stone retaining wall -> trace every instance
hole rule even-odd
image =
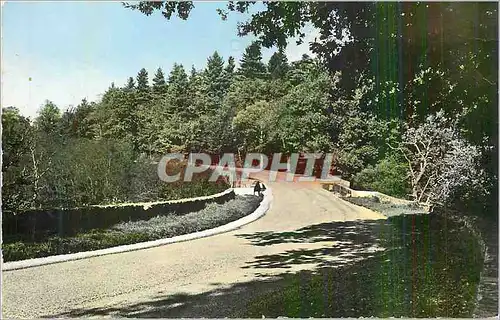
[[[181,215],[205,208],[206,204],[213,202],[221,204],[235,198],[234,189],[227,189],[226,191],[213,195],[194,198],[166,201],[143,203],[125,203],[116,205],[96,206],[68,209],[34,210],[26,211],[19,214],[3,213],[2,218],[3,241],[7,243],[19,240],[35,240],[51,235],[70,236],[80,232],[95,229],[105,229],[124,221],[132,221],[148,219],[160,215],[172,214]]]
[[[337,193],[344,197],[375,197],[379,198],[381,202],[397,204],[406,205],[414,203],[413,201],[397,198],[379,192],[373,191],[365,191],[355,190],[350,188],[350,182],[345,180],[340,180],[339,182],[325,183],[323,184],[323,188],[327,189],[328,191],[332,191]],[[428,212],[431,210],[430,206],[418,204]]]

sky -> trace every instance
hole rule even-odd
[[[51,100],[63,110],[72,105],[76,105],[84,98],[95,102],[113,81],[117,86],[124,85],[128,77],[133,76],[143,67],[148,71],[151,79],[159,66],[168,74],[174,62],[182,63],[188,72],[193,64],[198,69],[205,67],[207,57],[216,50],[225,58],[232,56],[239,60],[245,48],[254,38],[250,36],[237,37],[237,22],[245,19],[244,15],[234,13],[230,14],[227,21],[222,21],[215,9],[225,7],[223,2],[196,2],[189,19],[185,21],[175,17],[169,21],[159,13],[149,16],[124,8],[120,2],[31,2],[7,1],[2,4],[2,57],[1,64],[2,80],[1,101],[2,107],[13,106],[18,108],[23,115],[33,118],[46,99]],[[297,46],[292,38],[286,51],[289,61],[298,60],[305,53],[310,54],[308,43],[318,35],[312,27],[305,26],[306,42]],[[266,62],[276,49],[263,49],[263,58]]]

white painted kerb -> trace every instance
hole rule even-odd
[[[242,218],[219,227],[188,234],[146,242],[120,246],[99,250],[82,252],[31,259],[19,261],[7,262],[2,264],[2,271],[21,269],[81,259],[106,255],[150,248],[178,242],[192,240],[215,235],[237,229],[262,217],[269,209],[273,198],[271,189],[269,187],[263,192],[264,196],[259,206],[254,212]],[[246,194],[246,190],[242,190],[235,194]]]

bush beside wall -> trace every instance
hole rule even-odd
[[[244,217],[257,209],[262,198],[254,195],[246,195],[237,197],[222,204],[217,204],[216,202],[208,203],[204,209],[182,215],[160,215],[151,219],[118,223],[107,229],[95,229],[69,237],[51,236],[37,242],[28,241],[24,242],[2,243],[2,252],[4,261],[13,261],[86,251],[90,251],[154,240],[196,232],[220,226]],[[235,194],[231,189],[231,194]]]
[[[137,204],[110,206],[92,206],[72,209],[30,210],[19,214],[3,213],[2,219],[3,241],[7,243],[21,240],[34,241],[54,235],[63,236],[71,236],[78,233],[94,229],[106,229],[118,223],[123,222],[142,220],[169,214],[180,215],[204,209],[207,203],[224,203],[235,198],[233,189],[229,189],[216,196],[202,197],[184,201],[178,200],[145,204]]]

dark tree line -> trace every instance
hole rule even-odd
[[[377,166],[387,169],[386,160],[400,157],[404,153],[396,155],[386,146],[401,140],[408,128],[423,128],[439,113],[438,118],[448,119],[448,125],[469,143],[481,149],[477,165],[486,171],[486,179],[483,184],[489,190],[490,198],[478,198],[476,203],[496,206],[498,164],[498,98],[497,94],[498,64],[498,3],[403,2],[398,3],[356,2],[278,2],[263,2],[263,10],[250,14],[250,18],[239,24],[237,32],[241,36],[254,34],[263,46],[283,48],[290,37],[298,36],[300,43],[305,35],[302,28],[308,22],[319,31],[319,36],[310,46],[335,84],[329,87],[329,109],[334,116],[330,138],[340,155],[339,164],[348,177],[365,168]],[[195,6],[192,2],[177,3],[168,1],[150,2],[142,1],[138,4],[124,4],[129,8],[149,15],[159,10],[169,20],[175,15],[186,20]],[[256,2],[229,1],[225,7],[217,10],[224,20],[229,14],[246,13]],[[379,125],[381,121],[387,121],[388,125]],[[342,41],[347,34],[348,42]],[[419,153],[415,147],[413,153]]]
[[[62,113],[53,103],[46,102],[33,124],[14,109],[4,110],[3,121],[4,139],[4,180],[8,186],[4,194],[14,207],[37,205],[30,194],[41,194],[47,183],[32,185],[52,171],[58,148],[80,147],[78,143],[88,144],[90,148],[120,150],[124,163],[137,163],[137,159],[153,160],[167,152],[233,152],[243,155],[249,152],[335,152],[338,171],[358,187],[377,190],[395,195],[432,199],[431,194],[446,194],[445,202],[456,200],[495,206],[498,138],[497,125],[497,5],[489,3],[416,3],[265,2],[263,11],[254,14],[239,26],[238,35],[255,34],[258,38],[245,51],[236,69],[234,57],[223,58],[217,51],[207,59],[206,67],[201,70],[175,63],[167,75],[159,67],[152,78],[144,68],[126,81],[122,87],[112,84],[97,102],[85,102]],[[284,52],[287,39],[294,36],[304,37],[301,27],[310,22],[321,34],[310,46],[316,57],[303,56],[299,61],[288,61]],[[191,2],[160,2],[139,2],[128,6],[149,15],[158,10],[168,19],[175,15],[186,20],[194,6]],[[219,11],[223,19],[229,14],[247,11],[253,2],[229,2],[226,8]],[[86,202],[103,202],[117,192],[122,200],[137,192],[129,188],[122,191],[108,190],[105,195],[95,196]],[[456,182],[467,167],[485,171],[474,183]],[[267,62],[262,60],[261,46],[278,49]],[[464,185],[484,186],[486,192],[472,196]],[[468,152],[459,166],[450,164],[457,152]],[[455,185],[453,192],[441,189],[442,185]],[[52,198],[63,191],[50,187]],[[128,187],[142,185],[126,178]],[[427,191],[425,184],[437,185],[438,189]],[[87,181],[83,190],[92,189]],[[40,166],[36,174],[30,168]],[[432,163],[426,170],[416,170]],[[103,185],[110,186],[115,184],[104,181]],[[121,169],[108,167],[108,172]],[[446,175],[451,169],[456,175]],[[105,181],[108,173],[101,173]]]

